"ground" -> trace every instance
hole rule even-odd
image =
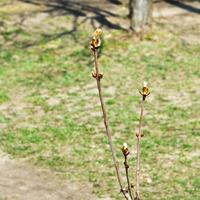
[[[199,12],[200,4],[196,1],[174,4],[163,2],[154,4],[154,20],[152,31],[147,34],[142,41],[128,31],[127,9],[126,4],[118,5],[117,1],[105,1],[100,4],[96,1],[74,1],[0,0],[0,7],[0,67],[0,141],[1,146],[0,167],[0,199],[6,200],[43,199],[97,200],[121,199],[112,164],[107,140],[104,131],[95,81],[90,77],[93,69],[93,60],[88,45],[89,40],[95,27],[102,26],[104,32],[103,47],[100,52],[100,63],[104,76],[103,82],[105,100],[116,146],[118,159],[123,163],[120,148],[123,142],[127,142],[131,149],[130,160],[131,177],[134,181],[135,151],[135,133],[137,129],[139,113],[139,97],[138,90],[145,79],[150,83],[151,94],[145,105],[144,138],[142,142],[142,189],[143,199],[190,200],[198,199],[200,184],[197,176],[200,164],[199,157],[199,137],[200,123],[198,113],[199,108],[199,90],[200,78],[199,69],[200,61],[199,57],[200,43],[199,37],[200,29]],[[121,170],[123,174],[123,164]]]
[[[68,199],[72,200],[83,199],[91,199],[100,200],[100,198],[95,197],[95,195],[91,193],[92,189],[92,186],[88,184],[79,182],[79,183],[72,182],[65,180],[59,179],[56,176],[55,172],[42,168],[31,166],[24,162],[24,160],[18,161],[11,160],[6,154],[2,153],[0,162],[0,183],[1,181],[0,188],[0,193],[1,199],[12,200],[26,200],[28,199],[33,200],[37,199],[38,200],[44,200],[48,199],[61,200]],[[103,198],[108,200],[110,198]]]

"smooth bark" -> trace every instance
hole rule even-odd
[[[152,18],[152,0],[129,0],[129,10],[130,24],[130,28],[136,32],[141,32],[145,30],[145,29],[150,27],[151,26]]]

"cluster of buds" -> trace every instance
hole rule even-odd
[[[147,86],[147,82],[144,82],[143,86],[142,91],[139,91],[143,98],[143,102],[146,98],[150,93],[149,87]]]
[[[125,157],[127,157],[129,154],[130,153],[128,147],[127,143],[124,143],[122,147],[122,152]]]
[[[101,41],[100,37],[102,33],[102,29],[98,28],[97,28],[94,33],[93,36],[92,40],[90,42],[90,46],[93,51],[97,49],[101,46]]]
[[[138,136],[144,137],[144,134],[142,132],[140,136],[139,133],[136,133],[136,137],[140,137]]]
[[[92,77],[99,80],[103,78],[103,73],[99,73],[98,76],[96,72],[92,72]]]

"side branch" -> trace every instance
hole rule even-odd
[[[140,200],[140,142],[142,135],[143,137],[142,131],[142,127],[143,115],[144,103],[144,99],[143,97],[141,104],[140,120],[139,125],[139,131],[136,135],[137,139],[137,157],[136,172],[136,196],[135,200]]]
[[[129,200],[131,200],[131,198],[127,191],[123,188],[122,183],[122,181],[119,170],[119,164],[116,157],[115,149],[113,145],[112,137],[111,132],[109,128],[109,125],[106,111],[105,106],[103,99],[101,84],[100,80],[104,76],[100,73],[98,61],[97,49],[95,48],[92,49],[93,52],[95,64],[95,73],[92,74],[95,79],[96,79],[99,96],[102,110],[104,123],[106,132],[108,138],[111,151],[112,155],[112,157],[116,172],[118,182],[120,186],[121,191],[126,199]]]
[[[129,169],[128,160],[127,156],[123,157],[125,158],[124,164],[125,168],[126,176],[128,187],[128,191],[132,200],[133,200],[133,194],[132,196],[131,186],[129,178],[129,170],[128,172]]]

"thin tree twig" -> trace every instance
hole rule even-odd
[[[144,103],[144,99],[142,99],[141,106],[140,118],[139,127],[139,131],[136,135],[137,137],[137,157],[136,161],[137,159],[136,170],[136,196],[135,200],[140,200],[140,142],[142,135],[142,127],[143,115]]]
[[[137,135],[136,133],[137,141],[137,147],[135,148],[137,148],[136,152],[137,150],[136,173],[136,195],[135,200],[140,200],[140,173],[141,169],[140,164],[140,143],[142,136],[143,138],[142,127],[143,118],[144,106],[144,102],[146,98],[150,93],[149,89],[146,82],[144,82],[144,85],[142,91],[140,91],[140,93],[142,96],[141,107],[140,116],[139,129]]]
[[[128,172],[129,168],[128,161],[128,156],[130,152],[129,153],[128,147],[126,143],[124,143],[122,149],[122,150],[124,157],[124,164],[126,175],[127,182],[128,186],[128,191],[130,196],[132,200],[134,200],[131,189],[131,186],[129,176],[129,170]]]
[[[124,164],[125,168],[127,181],[128,186],[128,190],[131,198],[133,200],[133,194],[132,196],[131,186],[129,178],[129,170],[128,172],[129,168],[128,162],[127,159],[128,161],[127,157],[126,155]]]
[[[109,125],[106,111],[105,106],[103,99],[101,84],[101,82],[100,81],[103,76],[100,72],[98,61],[98,57],[97,50],[96,48],[93,48],[93,53],[95,64],[95,73],[93,73],[93,77],[96,79],[99,96],[102,110],[104,122],[106,133],[108,138],[111,151],[112,155],[113,162],[114,164],[117,177],[117,178],[121,191],[126,199],[129,200],[131,200],[131,198],[127,191],[123,188],[122,183],[122,181],[119,170],[119,163],[117,160],[114,146],[113,145],[112,137],[111,132],[109,128]]]

